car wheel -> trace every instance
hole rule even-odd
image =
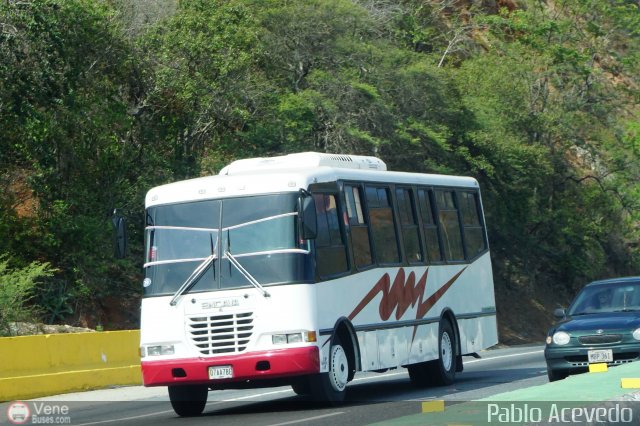
[[[177,385],[168,387],[169,396],[172,407],[177,414],[182,417],[191,417],[200,415],[203,411],[207,401],[208,393],[208,386],[204,385]]]
[[[547,373],[549,381],[550,382],[561,380],[567,377],[569,375],[566,373],[555,370],[549,369],[547,369]]]
[[[343,401],[345,397],[350,368],[348,358],[339,338],[335,337],[331,344],[329,358],[329,371],[326,373],[321,373],[309,378],[310,384],[310,388],[313,399],[319,402],[326,402],[332,404],[337,404]]]

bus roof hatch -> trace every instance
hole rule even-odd
[[[323,166],[329,167],[383,171],[387,170],[385,163],[377,157],[369,156],[334,154],[311,152],[305,152],[273,157],[264,157],[238,160],[233,162],[226,166],[220,171],[219,175],[230,175],[241,174],[261,170],[304,169]]]

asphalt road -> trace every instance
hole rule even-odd
[[[476,400],[500,393],[546,383],[547,379],[542,346],[521,346],[481,352],[482,359],[465,358],[464,372],[458,374],[455,382],[452,386],[417,389],[411,385],[406,369],[391,370],[385,373],[361,373],[348,385],[347,402],[337,407],[319,406],[296,395],[287,387],[237,391],[214,391],[209,393],[208,403],[202,416],[194,418],[178,418],[171,408],[165,388],[128,387],[56,396],[30,401],[32,416],[36,410],[59,410],[52,419],[61,423],[86,426],[99,424],[126,425],[236,425],[240,426],[261,425],[360,425],[375,423],[421,412],[422,402],[431,400],[464,401]]]

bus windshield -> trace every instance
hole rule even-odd
[[[307,281],[303,275],[309,275],[308,268],[301,267],[303,262],[308,262],[308,250],[297,241],[297,193],[287,193],[202,201],[152,207],[147,210],[146,245],[144,296],[152,296],[174,294],[199,266],[208,258],[213,257],[189,289],[190,293],[252,286],[246,272],[262,285]],[[244,274],[230,260],[228,253],[246,270]]]

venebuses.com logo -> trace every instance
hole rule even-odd
[[[8,421],[12,424],[20,425],[27,424],[71,424],[71,420],[69,406],[64,404],[43,402],[33,402],[29,403],[20,401],[14,401],[8,407],[6,412]]]
[[[25,402],[17,401],[10,404],[7,409],[7,416],[10,423],[17,424],[26,424],[28,421],[31,414],[29,406]]]

